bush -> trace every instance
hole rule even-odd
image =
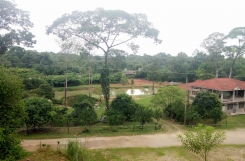
[[[75,103],[80,102],[86,101],[91,104],[94,105],[98,100],[98,99],[91,97],[88,96],[83,94],[78,94],[80,95],[76,95],[67,97],[67,102],[70,107],[72,107]]]
[[[59,75],[52,77],[48,78],[49,80],[48,79],[49,84],[51,84],[55,87],[64,87],[65,85],[66,80],[66,76],[64,75]],[[82,84],[81,78],[80,78],[76,75],[68,75],[67,78],[67,82],[68,86],[77,86]]]
[[[168,117],[174,119],[178,122],[182,123],[183,125],[184,121],[184,117],[185,113],[184,114],[185,107],[184,102],[183,102],[180,100],[176,100],[176,101],[168,105],[167,106],[164,110],[164,115]],[[188,106],[186,110],[186,125],[193,125],[197,124],[200,120],[201,119],[200,116],[197,111],[194,110],[196,109],[191,106]]]
[[[34,130],[37,127],[39,127],[46,123],[50,121],[51,117],[50,113],[52,110],[52,106],[50,102],[47,99],[43,98],[35,97],[31,97],[33,98],[28,98],[24,100],[25,104],[25,109],[24,107],[27,116],[26,116],[25,120],[27,128],[28,127],[33,126]]]
[[[65,150],[65,154],[67,158],[71,161],[81,161],[94,160],[91,151],[87,149],[80,144],[79,144],[78,140],[69,140],[67,146],[67,148]]]
[[[85,126],[84,132],[89,132],[89,129],[87,129],[87,125],[89,127],[97,122],[98,122],[98,118],[97,114],[94,109],[92,105],[89,103],[85,101],[81,102],[74,103],[74,105],[72,107],[75,109],[74,110],[71,114],[72,118],[74,118],[76,124]]]
[[[37,90],[36,91],[36,92],[38,95],[51,100],[54,99],[55,95],[55,93],[52,86],[46,83],[47,84],[41,84]]]
[[[44,83],[44,80],[39,78],[25,78],[24,80],[23,78],[23,83],[26,90],[30,90],[39,88],[40,85]]]
[[[119,94],[119,96],[118,94],[114,100],[113,100],[111,104],[111,108],[113,108],[116,112],[117,110],[119,114],[120,112],[123,116],[127,117],[125,119],[125,121],[131,121],[133,120],[133,116],[135,115],[136,108],[138,104],[132,99],[132,97],[126,94]]]

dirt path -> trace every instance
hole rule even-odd
[[[79,141],[88,148],[93,149],[115,148],[126,147],[156,147],[173,146],[177,146],[181,145],[181,144],[177,137],[178,134],[182,134],[183,132],[178,131],[178,132],[160,134],[146,135],[129,136],[107,137],[96,137],[78,138]],[[65,138],[61,139],[56,139],[34,140],[23,140],[22,145],[26,150],[30,151],[34,151],[36,150],[40,147],[40,143],[43,144],[48,144],[55,149],[57,148],[57,141],[60,141],[60,145],[62,146],[66,145],[66,144],[69,139]],[[227,144],[245,144],[245,129],[237,129],[239,130],[227,131],[226,132],[226,139],[224,143]]]
[[[166,129],[167,131],[167,133],[176,133],[177,132],[178,133],[183,131],[183,125],[179,125],[175,123],[173,123],[169,120],[167,121],[163,119],[162,119],[158,122],[162,124],[162,127]]]

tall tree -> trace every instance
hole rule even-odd
[[[216,94],[209,92],[199,92],[194,99],[192,104],[197,112],[201,117],[201,118],[206,119],[211,119],[213,120],[215,124],[219,121],[221,121],[223,117],[222,104],[220,100]]]
[[[225,35],[221,33],[215,32],[210,35],[204,40],[203,41],[201,45],[204,49],[205,48],[209,55],[210,60],[212,63],[215,69],[215,77],[218,78],[219,72],[219,71],[224,65],[224,56],[222,55],[225,51],[225,42],[223,40]]]
[[[164,109],[165,108],[170,104],[176,101],[177,100],[182,100],[180,101],[184,102],[185,94],[185,92],[177,86],[172,85],[168,85],[161,88],[159,89],[157,93],[151,100],[155,107],[159,107]]]
[[[105,58],[105,65],[102,71],[102,76],[106,76],[101,80],[102,89],[109,89],[109,80],[107,77],[109,77],[108,62],[108,55],[110,50],[122,44],[128,43],[128,46],[136,53],[139,47],[139,46],[132,42],[131,40],[140,36],[153,39],[157,43],[162,43],[158,38],[159,31],[157,29],[153,28],[151,23],[147,21],[147,16],[143,14],[130,14],[126,12],[119,10],[106,10],[99,8],[94,11],[89,11],[85,12],[75,11],[70,14],[65,14],[60,18],[54,21],[52,25],[47,28],[47,34],[54,34],[63,40],[71,37],[75,37],[80,39],[84,41],[85,45],[91,45],[103,51]],[[103,90],[103,94],[105,98],[107,108],[109,105],[109,100],[110,96],[108,90]],[[108,82],[102,82],[107,80]],[[102,87],[107,85],[108,87]]]
[[[237,45],[232,45],[227,47],[227,55],[233,59],[230,69],[229,78],[231,78],[233,70],[234,65],[238,57],[244,53],[245,51],[245,27],[239,27],[232,29],[226,37],[225,35],[225,39],[235,39],[239,42],[238,43]]]
[[[20,140],[15,137],[15,129],[16,129],[22,126],[24,122],[24,104],[22,100],[22,92],[23,94],[22,86],[23,86],[20,79],[12,73],[0,67],[0,117],[1,115],[0,124],[0,160],[19,160],[21,156],[21,151]]]
[[[0,35],[0,56],[1,56],[12,46],[21,44],[28,47],[32,47],[32,45],[37,41],[33,40],[34,37],[31,32],[29,32],[30,28],[34,25],[30,22],[29,17],[29,13],[20,9],[17,8],[16,4],[10,1],[6,0],[1,0],[0,3],[0,30],[3,31]]]

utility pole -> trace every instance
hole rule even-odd
[[[89,97],[91,97],[91,66],[89,66],[88,72],[89,78],[88,83],[89,81],[89,88],[88,86],[89,90]]]
[[[65,84],[65,106],[67,109],[67,54],[66,56],[66,69],[65,73],[66,77]]]
[[[154,85],[155,77],[155,73],[153,73],[153,96],[155,94],[154,89]]]
[[[186,127],[186,111],[187,107],[188,95],[188,86],[187,85],[188,79],[186,76],[186,81],[185,85],[186,87],[186,91],[185,104],[184,117],[184,124]]]
[[[92,77],[91,68],[90,55],[90,50],[89,48],[88,57],[88,74],[89,78],[88,82],[89,88],[88,86],[89,90],[89,97],[91,97],[92,81]]]

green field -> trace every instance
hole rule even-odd
[[[182,147],[175,146],[173,147],[147,148],[119,148],[109,149],[87,150],[87,152],[90,156],[89,160],[92,161],[143,161],[156,160],[161,161],[159,160],[173,161],[177,160],[182,161],[193,161],[202,160],[198,156],[188,151]],[[245,160],[245,145],[223,145],[217,148],[216,148],[210,152],[208,159],[218,161],[230,161]],[[20,161],[26,161],[28,157],[28,159],[32,160],[45,161],[49,160],[56,161],[69,161],[61,152],[54,151],[50,149],[44,148],[38,151],[31,154],[26,158]]]

